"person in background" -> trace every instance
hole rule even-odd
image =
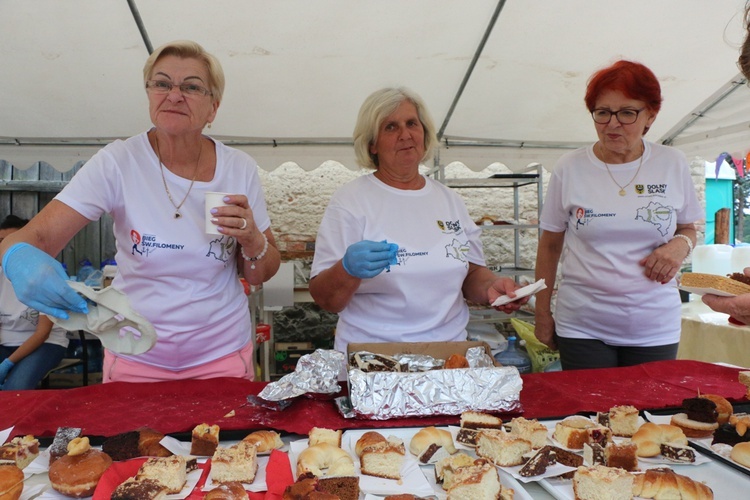
[[[344,185],[332,196],[318,231],[309,288],[314,301],[327,311],[339,313],[334,349],[345,352],[348,344],[354,342],[466,341],[469,312],[466,300],[479,304],[489,304],[502,294],[513,296],[518,286],[512,279],[498,277],[485,267],[479,229],[472,220],[460,196],[440,183],[419,173],[419,164],[430,156],[437,142],[435,127],[421,98],[406,88],[386,88],[370,94],[361,107],[354,132],[354,145],[358,164],[374,171]],[[526,298],[498,308],[506,312],[517,310]]]
[[[0,243],[2,266],[21,301],[47,314],[67,319],[68,311],[87,312],[86,302],[67,285],[65,272],[54,258],[78,231],[107,212],[113,217],[118,273],[111,286],[127,295],[134,310],[154,324],[158,339],[152,350],[135,357],[104,351],[103,381],[141,382],[226,376],[254,379],[252,325],[247,299],[237,274],[256,286],[275,275],[280,264],[255,160],[201,133],[216,117],[226,82],[218,60],[193,41],[178,41],[164,44],[148,57],[142,73],[153,128],[136,136],[111,143],[94,155],[63,190],[26,226]],[[227,192],[224,206],[211,209],[212,220],[221,235],[205,234],[205,196],[206,192]]]
[[[712,309],[718,312],[729,314],[733,318],[746,325],[750,325],[750,294],[744,294],[732,297],[723,297],[710,294],[702,295],[702,301]],[[738,60],[738,65],[742,73],[746,78],[750,79],[750,1],[745,8],[745,26],[746,32]],[[746,276],[750,277],[750,266],[743,271]]]
[[[703,217],[703,210],[698,202],[686,157],[678,150],[649,142],[643,139],[656,118],[662,102],[660,85],[652,71],[640,63],[622,60],[593,74],[588,82],[585,103],[593,119],[598,142],[561,156],[551,176],[540,222],[542,231],[536,261],[536,279],[544,278],[548,288],[536,294],[535,333],[538,339],[553,349],[559,347],[562,369],[615,367],[676,358],[681,328],[681,301],[673,279],[695,244],[696,234],[694,222]],[[558,262],[563,262],[554,313],[550,302],[558,269]]]
[[[10,283],[0,270],[0,390],[33,390],[50,370],[56,367],[64,357],[68,344],[66,330],[57,326],[46,316],[20,302],[17,298]],[[27,224],[28,220],[9,214],[0,224],[0,241]]]

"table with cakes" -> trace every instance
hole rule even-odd
[[[692,360],[674,360],[621,368],[519,375],[513,367],[477,367],[461,362],[458,368],[432,367],[429,374],[356,368],[377,397],[382,395],[387,380],[397,380],[383,414],[359,404],[360,380],[353,375],[338,384],[338,393],[305,393],[279,402],[262,398],[276,384],[228,378],[136,384],[116,382],[72,389],[0,392],[0,499],[58,498],[131,499],[293,499],[394,500],[424,498],[445,499],[500,499],[742,498],[750,488],[750,410],[750,370]],[[517,387],[502,396],[505,406],[489,405],[502,388],[477,396],[476,388],[461,385],[468,379],[481,386],[497,369],[503,384]],[[454,399],[470,393],[473,403],[433,405],[447,394]],[[364,353],[391,367],[391,359],[404,371],[403,362],[390,354]],[[406,379],[420,380],[430,390],[404,389]],[[396,402],[411,398],[411,402],[393,412]],[[437,380],[453,380],[456,387],[446,388]],[[429,411],[414,415],[415,404],[422,405]]]

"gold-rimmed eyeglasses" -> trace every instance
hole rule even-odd
[[[646,108],[636,109],[631,109],[627,108],[616,111],[602,108],[592,110],[591,114],[594,121],[599,124],[606,124],[610,122],[612,116],[615,115],[619,123],[625,125],[634,123],[637,119],[640,112],[641,112]]]
[[[178,85],[164,80],[147,80],[144,87],[150,92],[156,94],[169,94],[176,86],[183,95],[194,96],[205,96],[212,95],[211,91],[204,87],[193,83],[183,83]]]

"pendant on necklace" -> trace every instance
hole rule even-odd
[[[626,193],[625,189],[620,189],[619,194],[621,196],[625,196],[626,194]]]
[[[182,217],[179,211],[176,211],[174,215],[174,219],[180,219]],[[624,192],[621,192],[621,195],[624,195]]]

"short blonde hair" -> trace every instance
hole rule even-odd
[[[370,153],[370,148],[377,140],[380,126],[385,119],[395,111],[402,102],[407,101],[411,102],[415,107],[424,130],[424,142],[425,154],[421,161],[425,161],[432,156],[433,150],[438,141],[434,123],[421,97],[414,92],[404,87],[386,88],[374,92],[366,98],[360,109],[353,135],[355,153],[358,163],[365,168],[377,170],[379,164],[377,155]]]
[[[223,95],[225,84],[225,76],[221,65],[216,57],[209,53],[199,44],[195,42],[187,40],[179,40],[164,44],[156,49],[147,59],[143,69],[143,73],[144,83],[151,78],[153,67],[160,58],[171,55],[183,58],[192,58],[202,62],[206,66],[209,81],[207,83],[213,100],[217,102],[221,102]]]

